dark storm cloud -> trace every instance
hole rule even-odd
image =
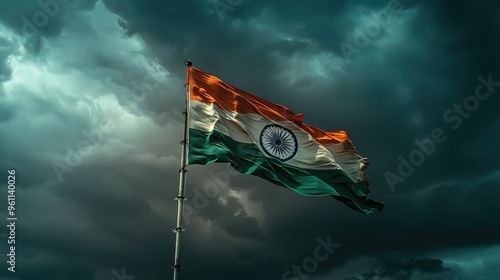
[[[326,260],[320,263],[309,279],[336,279],[343,268],[345,277],[363,274],[364,278],[410,279],[412,272],[435,278],[449,268],[471,278],[467,261],[484,260],[495,262],[470,248],[487,248],[499,243],[500,228],[494,214],[500,211],[495,199],[499,197],[498,156],[498,89],[454,130],[442,115],[475,93],[479,76],[500,80],[498,51],[499,12],[494,0],[477,3],[436,1],[327,1],[243,1],[219,17],[214,1],[129,1],[105,0],[104,4],[115,16],[102,10],[98,1],[71,1],[39,28],[36,37],[13,40],[0,35],[0,82],[8,85],[9,100],[0,96],[0,115],[2,127],[1,156],[21,171],[20,208],[25,221],[18,230],[23,241],[19,252],[30,271],[21,269],[16,279],[110,279],[123,267],[138,280],[170,278],[174,244],[171,229],[175,224],[176,192],[184,76],[184,59],[193,59],[194,65],[240,88],[305,114],[304,121],[327,130],[345,129],[350,133],[360,154],[369,158],[368,176],[374,198],[387,201],[383,212],[364,216],[329,198],[306,198],[255,177],[230,174],[228,183],[219,189],[219,197],[207,199],[208,204],[191,217],[182,243],[183,279],[281,279],[284,272],[313,254],[319,236],[342,245]],[[414,140],[428,138],[436,127],[442,128],[448,137],[420,166],[391,192],[383,173],[387,171],[397,173],[399,154],[407,158],[416,147]],[[74,150],[85,137],[81,131],[94,129],[105,119],[116,126],[59,183],[50,163],[57,161],[65,164],[68,146]],[[44,9],[35,1],[10,3],[0,11],[0,21],[16,34],[23,35],[23,16],[32,21],[34,14]],[[228,172],[225,165],[189,167],[187,194],[189,206],[211,181],[210,172]],[[363,47],[356,45],[358,32],[373,22],[373,13],[384,11],[392,2],[402,9]],[[7,59],[20,53],[20,44],[36,57],[23,56],[24,72],[16,75]],[[376,256],[378,263],[350,269],[354,259]],[[449,266],[453,250],[470,254],[466,260]],[[360,49],[348,59],[340,46],[344,42]],[[483,266],[484,275],[494,275],[497,270],[492,266]],[[41,72],[47,83],[30,83]],[[133,115],[116,113],[115,105]],[[145,92],[144,98],[132,97]],[[20,154],[31,160],[19,160]],[[383,259],[384,254],[395,258]]]
[[[61,32],[65,24],[63,15],[67,9],[73,9],[83,11],[92,9],[98,0],[59,0],[37,1],[33,0],[31,1],[16,1],[18,2],[9,1],[0,12],[0,20],[15,31],[25,37],[32,37],[39,34],[43,36],[52,37],[58,36]]]
[[[361,280],[380,279],[380,277],[398,280],[409,280],[424,274],[440,273],[441,272],[449,270],[443,266],[443,261],[436,259],[425,259],[411,260],[407,262],[402,262],[395,260],[387,260],[379,259],[370,272],[365,272],[359,277],[352,277],[344,279],[346,280]]]
[[[148,58],[146,54],[144,62],[130,59],[129,53],[133,48],[121,47],[122,57],[112,53],[117,50],[101,43],[101,48],[81,44],[85,39],[97,45],[106,26],[102,24],[92,33],[93,26],[80,20],[86,16],[77,12],[72,14],[71,22],[76,23],[67,29],[68,40],[42,35],[37,57],[28,56],[19,45],[11,44],[12,51],[4,56],[10,58],[17,73],[9,72],[8,89],[0,104],[6,108],[2,114],[16,109],[17,114],[2,124],[2,168],[16,168],[18,172],[18,197],[19,217],[25,217],[18,227],[19,245],[17,249],[19,262],[23,262],[24,269],[18,268],[17,279],[92,279],[96,277],[110,280],[112,269],[124,266],[129,261],[119,258],[124,254],[119,248],[128,248],[138,252],[145,242],[129,243],[130,236],[136,236],[140,228],[149,232],[155,231],[163,236],[170,235],[170,226],[161,233],[157,226],[160,222],[154,221],[150,224],[126,229],[125,225],[131,226],[130,217],[147,224],[141,213],[153,218],[159,210],[150,208],[148,202],[159,206],[163,203],[139,196],[131,197],[122,192],[129,186],[133,186],[135,191],[142,190],[136,186],[143,184],[133,180],[126,182],[105,176],[98,176],[101,180],[91,177],[103,169],[115,174],[123,174],[119,170],[115,171],[113,167],[122,168],[102,158],[97,154],[107,154],[109,158],[123,160],[119,151],[115,158],[110,150],[115,147],[141,155],[128,160],[131,167],[133,162],[140,162],[143,169],[154,170],[155,165],[168,165],[169,158],[153,156],[146,149],[155,149],[154,137],[139,141],[149,148],[136,150],[126,143],[131,139],[122,135],[123,130],[119,127],[111,134],[102,135],[99,143],[68,173],[64,173],[63,182],[58,181],[51,164],[56,161],[66,164],[68,149],[79,151],[78,144],[89,140],[82,131],[94,131],[103,120],[112,121],[113,115],[109,108],[98,110],[101,105],[111,101],[101,100],[109,88],[127,98],[135,83],[142,86],[144,76],[148,76]],[[113,58],[115,62],[108,61],[105,67],[80,62],[87,62],[80,49],[91,48],[90,53]],[[111,187],[122,185],[119,206],[102,200],[113,194]],[[6,36],[20,42],[25,39],[7,31]],[[129,59],[126,67],[120,67],[118,61],[125,61],[123,55]],[[155,239],[149,236],[139,238],[155,243]],[[135,73],[122,79],[119,70],[126,75],[130,72]],[[151,102],[145,98],[136,102],[139,107],[142,101]],[[151,270],[138,264],[138,270]],[[107,86],[101,87],[97,81],[101,80]],[[165,126],[177,126],[174,121]],[[151,182],[148,186],[154,187],[159,185]],[[113,262],[106,262],[105,258],[111,258]],[[5,218],[6,214],[3,210],[0,215]],[[178,137],[177,133],[172,133],[172,137]],[[132,174],[137,171],[126,169]],[[142,128],[151,125],[143,123]],[[81,66],[76,69],[71,64]],[[72,28],[79,29],[76,34]],[[160,220],[169,220],[167,216]],[[3,253],[2,262],[6,260]],[[85,78],[94,75],[90,80]],[[37,79],[41,75],[44,79]]]
[[[210,219],[214,222],[216,226],[222,228],[230,235],[236,238],[262,238],[262,233],[260,230],[256,219],[248,216],[248,214],[237,199],[233,197],[229,197],[224,203],[217,201],[210,203],[208,207],[203,210],[204,213],[210,213]],[[216,210],[211,208],[217,208]]]

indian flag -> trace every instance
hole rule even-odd
[[[302,122],[303,114],[296,114],[286,107],[267,101],[228,84],[216,77],[191,66],[188,70],[189,96],[189,137],[188,164],[230,163],[238,172],[258,176],[272,183],[292,190],[302,195],[311,196],[331,196],[357,211],[369,213],[375,210],[382,210],[383,203],[370,199],[368,185],[364,172],[367,166],[367,160],[358,154],[349,136],[345,131],[327,132]]]

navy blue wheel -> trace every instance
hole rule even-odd
[[[298,147],[297,137],[294,135],[292,131],[286,128],[275,124],[270,125],[266,125],[262,130],[260,134],[259,140],[261,148],[267,155],[271,157],[276,158],[282,161],[288,161],[296,155]]]

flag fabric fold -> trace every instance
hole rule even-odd
[[[263,99],[228,84],[216,77],[191,66],[188,70],[189,96],[189,139],[188,164],[230,163],[238,172],[257,176],[277,185],[287,188],[305,196],[331,196],[357,211],[364,213],[369,213],[383,208],[383,204],[368,197],[369,191],[365,171],[368,161],[358,154],[349,136],[345,131],[327,132],[302,122],[303,115],[295,113],[286,107]]]

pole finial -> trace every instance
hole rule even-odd
[[[189,60],[187,60],[183,63],[188,67],[191,67],[193,64],[193,62]]]

